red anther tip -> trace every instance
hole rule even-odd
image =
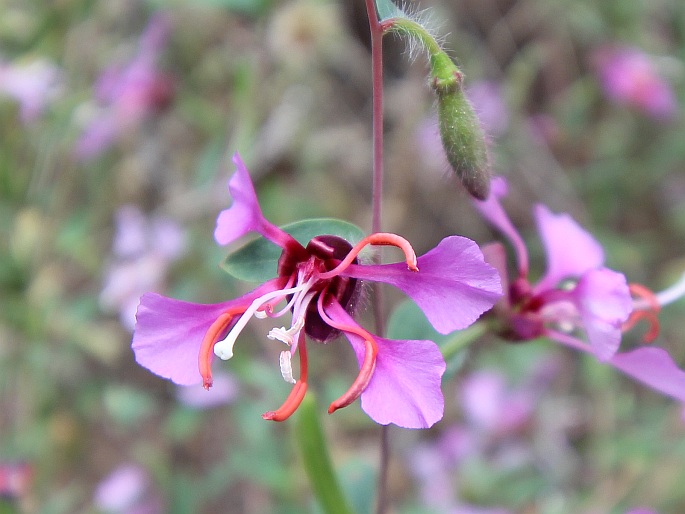
[[[203,388],[208,391],[212,387],[213,383],[213,380],[210,378],[208,378],[204,380],[203,384]]]
[[[337,411],[339,407],[334,404],[336,403],[331,403],[327,410],[328,414],[332,414],[336,411]]]
[[[265,420],[274,420],[274,418],[276,415],[275,411],[269,411],[262,414],[262,418]]]
[[[409,264],[408,267],[409,270],[413,272],[419,272],[419,268],[414,264]]]

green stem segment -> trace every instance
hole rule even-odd
[[[489,194],[490,179],[489,160],[485,135],[478,118],[463,91],[463,74],[442,49],[433,36],[420,24],[408,18],[398,17],[382,21],[383,33],[394,32],[416,39],[428,51],[430,70],[430,83],[437,97],[438,105],[439,128],[444,149],[449,162],[462,184],[472,196],[480,200],[486,199]]]
[[[465,329],[456,332],[446,341],[440,345],[440,350],[445,360],[448,361],[464,349],[481,338],[488,330],[487,324],[482,322],[478,322]]]
[[[296,430],[297,438],[306,472],[314,493],[322,509],[325,514],[355,514],[343,493],[331,462],[323,432],[318,416],[318,411],[315,399],[312,393],[308,393],[303,400],[297,412]]]

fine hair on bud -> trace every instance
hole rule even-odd
[[[407,51],[410,61],[416,59],[418,55],[424,52],[429,55],[437,50],[441,50],[446,36],[440,32],[442,23],[432,10],[428,9],[421,10],[411,3],[405,2],[401,2],[394,13],[396,19],[392,26],[391,31],[399,35],[406,37]]]
[[[490,187],[490,180],[489,157],[487,148],[486,137],[479,120],[471,104],[465,95],[461,83],[461,75],[458,80],[449,87],[440,87],[437,83],[433,83],[437,94],[439,127],[442,143],[449,163],[464,187],[473,197],[479,200],[484,200],[488,198]]]

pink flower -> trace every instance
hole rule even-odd
[[[521,388],[512,388],[507,384],[503,375],[496,371],[492,370],[473,373],[463,380],[459,389],[460,403],[469,424],[475,432],[492,434],[513,432],[525,425],[531,419],[536,398],[534,391]]]
[[[595,56],[597,71],[601,85],[608,98],[618,103],[635,108],[656,119],[670,119],[676,114],[678,107],[677,100],[669,83],[660,76],[653,58],[637,48],[625,46],[608,46],[599,50]]]
[[[308,364],[305,335],[318,342],[328,342],[341,333],[347,337],[358,359],[361,370],[347,392],[330,405],[329,414],[361,397],[362,409],[376,422],[411,428],[429,427],[442,418],[444,403],[440,383],[446,365],[436,344],[427,340],[398,341],[375,336],[356,323],[353,317],[362,280],[380,281],[395,286],[412,298],[439,332],[446,333],[469,326],[502,296],[497,272],[483,261],[483,256],[474,242],[454,235],[443,239],[437,247],[418,258],[407,241],[397,235],[384,233],[371,234],[354,245],[338,236],[322,235],[315,237],[305,246],[264,218],[246,167],[237,155],[233,158],[238,170],[228,184],[234,205],[219,214],[215,234],[218,243],[226,246],[250,232],[256,232],[282,249],[277,276],[243,296],[220,304],[202,305],[179,301],[154,294],[142,295],[132,346],[138,362],[155,373],[179,384],[203,383],[206,388],[212,385],[211,361],[214,354],[225,360],[232,357],[234,343],[251,317],[274,318],[293,312],[290,327],[273,328],[267,338],[283,342],[288,349],[281,353],[280,367],[284,379],[295,385],[281,409],[264,414],[264,418],[279,421],[286,419],[295,411],[307,390]],[[374,265],[359,264],[357,256],[366,245],[393,245],[405,253],[405,263]],[[299,353],[300,379],[294,379],[291,360],[295,353]]]
[[[500,202],[507,192],[507,184],[501,177],[492,181],[492,193],[486,201],[473,201],[483,216],[506,236],[512,244],[516,253],[518,272],[513,278],[509,278],[504,247],[498,242],[483,248],[487,261],[498,269],[508,295],[495,306],[494,312],[500,323],[499,331],[503,337],[515,340],[529,340],[544,336],[562,344],[593,355],[600,361],[613,366],[633,378],[667,395],[685,402],[685,373],[679,369],[665,349],[653,347],[641,347],[632,351],[619,353],[622,331],[634,323],[631,317],[647,317],[651,322],[654,309],[660,307],[644,300],[632,301],[631,289],[641,294],[645,288],[629,287],[623,275],[604,266],[604,253],[600,244],[567,214],[553,214],[543,205],[535,206],[534,213],[547,258],[547,271],[536,284],[530,284],[528,254],[524,242],[507,216]]]
[[[186,236],[182,229],[171,219],[160,217],[147,217],[137,206],[125,205],[120,208],[116,215],[116,229],[112,247],[113,259],[107,268],[103,288],[100,293],[100,304],[104,310],[118,312],[121,324],[132,331],[135,324],[135,314],[140,296],[147,291],[162,289],[171,263],[182,256],[186,248]]]
[[[137,125],[149,115],[164,108],[171,102],[174,92],[173,82],[170,76],[158,69],[157,62],[169,36],[169,19],[159,14],[151,19],[140,39],[138,52],[130,62],[125,65],[112,65],[103,72],[95,85],[95,94],[98,107],[96,114],[87,123],[75,147],[76,156],[84,160],[95,157],[107,149],[119,136]]]
[[[33,465],[27,462],[16,462],[0,461],[0,498],[5,498],[10,500],[21,499],[28,495],[32,486],[35,471]]]
[[[145,469],[136,464],[124,464],[118,467],[98,484],[94,494],[94,504],[100,510],[109,514],[161,514],[164,510],[161,497],[154,487],[150,477]]]
[[[47,106],[57,98],[62,86],[62,73],[55,65],[44,59],[34,59],[21,62],[8,63],[0,62],[0,95],[11,97],[19,103],[21,121],[26,124],[37,120]]]

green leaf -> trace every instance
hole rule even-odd
[[[240,280],[254,282],[263,282],[276,276],[278,260],[282,252],[281,248],[263,237],[259,237],[233,252],[229,254],[221,266],[223,270],[232,276]],[[359,227],[341,220],[330,218],[319,218],[299,221],[280,227],[286,232],[293,236],[296,240],[305,246],[313,238],[319,235],[335,235],[341,237],[354,245],[366,235]]]
[[[382,21],[390,18],[401,17],[405,15],[402,10],[390,0],[376,0],[376,6],[379,18]]]
[[[325,514],[353,514],[353,511],[342,491],[330,459],[323,431],[318,417],[317,404],[312,393],[308,393],[305,397],[297,411],[296,434],[302,456],[305,469],[314,493],[322,509]]]
[[[392,312],[388,322],[387,333],[387,337],[391,339],[409,339],[430,340],[439,345],[448,340],[451,336],[440,334],[435,330],[419,307],[412,300],[403,300]]]

